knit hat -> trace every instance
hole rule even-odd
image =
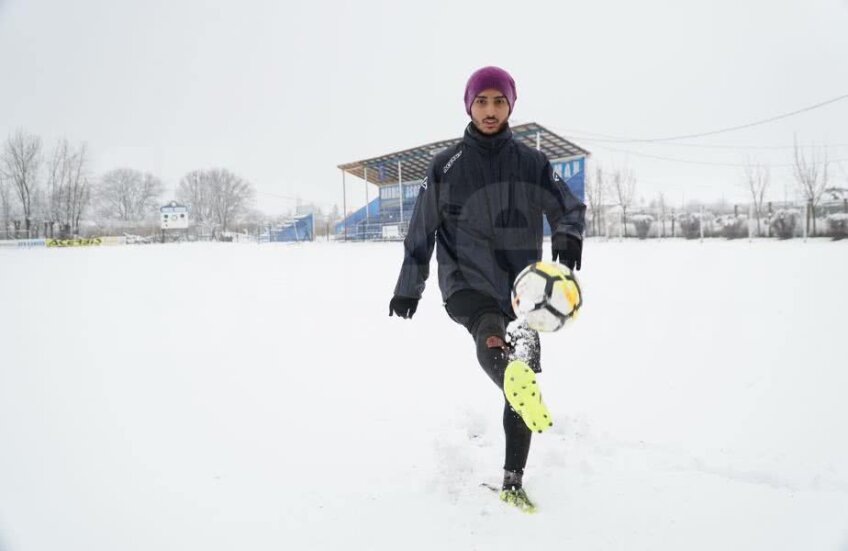
[[[492,66],[488,66],[477,70],[470,77],[467,83],[465,91],[465,103],[467,112],[470,117],[471,113],[471,107],[474,100],[481,91],[491,88],[498,90],[505,96],[509,104],[511,113],[514,107],[514,103],[517,98],[515,83],[512,77],[504,70],[498,67]]]

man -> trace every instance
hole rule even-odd
[[[461,142],[435,156],[421,185],[404,244],[405,257],[390,305],[390,313],[406,319],[413,317],[429,274],[429,263],[436,242],[439,283],[448,315],[473,335],[479,364],[503,393],[506,386],[503,422],[506,440],[504,479],[500,498],[528,512],[535,509],[521,484],[529,452],[532,430],[542,431],[552,424],[534,376],[540,371],[538,334],[527,327],[509,323],[516,319],[511,304],[511,291],[515,278],[527,265],[542,259],[543,215],[547,216],[552,232],[552,257],[573,269],[580,269],[585,207],[558,178],[544,154],[514,140],[508,122],[517,98],[514,80],[504,69],[485,67],[473,73],[466,84],[465,107],[471,118]]]

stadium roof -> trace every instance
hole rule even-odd
[[[422,180],[425,176],[430,160],[439,152],[461,141],[461,137],[448,140],[444,140],[381,156],[345,164],[337,166],[343,171],[364,180],[367,167],[367,182],[380,186],[398,183],[398,161],[402,161],[402,176],[404,181]],[[550,160],[554,160],[589,154],[591,153],[536,123],[531,122],[511,127],[516,140],[536,149],[538,133],[540,149]]]

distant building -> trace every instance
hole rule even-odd
[[[171,201],[166,205],[160,207],[160,221],[162,230],[181,229],[188,229],[189,225],[189,209],[187,206],[180,204],[175,201]]]

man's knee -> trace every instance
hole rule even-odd
[[[478,359],[483,367],[488,367],[500,362],[505,361],[508,355],[508,350],[504,338],[497,335],[491,335],[487,336],[482,336],[478,339],[477,346],[477,351]]]
[[[482,319],[478,321],[475,328],[475,339],[477,346],[477,355],[479,363],[496,384],[502,385],[502,374],[508,359],[508,350],[505,337],[505,329],[502,317],[484,315]]]

